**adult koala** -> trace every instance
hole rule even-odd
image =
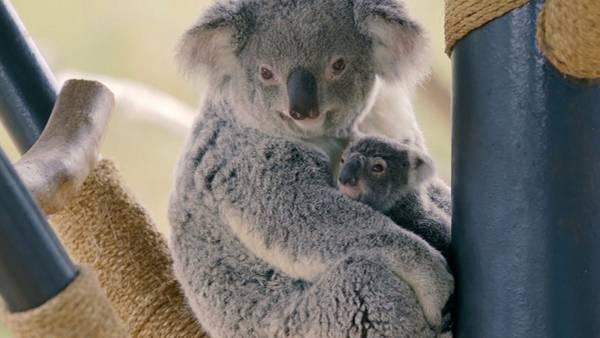
[[[364,112],[373,109],[379,78],[413,85],[422,73],[419,50],[423,45],[421,29],[406,13],[402,4],[392,0],[240,0],[215,5],[184,35],[179,54],[189,70],[206,70],[211,77],[211,89],[204,104],[201,120],[197,121],[179,165],[175,188],[170,201],[171,243],[177,276],[196,316],[211,336],[220,337],[344,337],[348,336],[433,337],[440,331],[442,310],[453,290],[453,280],[440,253],[417,236],[400,228],[385,216],[365,205],[343,196],[334,186],[329,161],[340,151]]]

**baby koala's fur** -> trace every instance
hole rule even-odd
[[[415,148],[387,139],[369,136],[360,138],[349,145],[343,154],[338,175],[338,186],[341,192],[354,199],[366,204],[390,217],[396,224],[418,235],[446,256],[450,242],[450,214],[449,201],[437,200],[435,192],[430,191],[434,187],[427,184],[433,177],[435,171],[433,161],[427,154]]]

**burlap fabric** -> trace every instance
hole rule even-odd
[[[96,275],[90,268],[80,268],[80,272],[75,280],[60,293],[44,304],[32,310],[16,313],[10,313],[0,304],[0,322],[4,323],[16,338],[124,338],[129,336],[124,324],[114,311],[104,291],[100,286]]]
[[[490,21],[505,14],[510,11],[526,4],[529,0],[446,0],[445,7],[445,13],[446,17],[445,26],[446,48],[446,53],[450,54],[455,44],[469,33]]]
[[[538,29],[537,36],[539,46],[552,64],[561,72],[578,78],[589,79],[600,78],[600,0],[547,0],[538,21]]]
[[[203,332],[193,316],[175,279],[171,268],[172,264],[164,238],[156,229],[143,207],[139,205],[123,185],[113,164],[107,160],[102,160],[87,179],[78,195],[60,212],[51,217],[51,221],[68,251],[75,260],[94,267],[99,276],[99,281],[116,311],[125,322],[132,337],[204,337]]]
[[[595,79],[600,78],[600,0],[547,0],[538,21],[537,38],[539,47],[551,63],[561,72],[574,77],[586,79]],[[462,39],[472,31],[482,26],[488,22],[528,3],[528,0],[446,0],[446,21],[445,25],[446,39],[446,51],[449,55],[457,42]]]

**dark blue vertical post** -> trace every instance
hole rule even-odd
[[[0,119],[7,129],[20,150],[24,152],[33,145],[41,133],[51,113],[56,97],[56,90],[53,77],[48,68],[8,0],[0,0]]]
[[[42,304],[60,292],[75,278],[77,271],[41,212],[19,179],[11,164],[0,149],[0,292],[10,311],[17,312],[34,308]]]
[[[473,32],[457,44],[452,56],[454,71],[453,189],[454,207],[453,234],[457,284],[457,319],[455,336],[479,338],[600,337],[600,82],[575,80],[559,74],[546,60],[536,45],[536,20],[544,1],[534,0],[527,5],[489,23]]]
[[[35,308],[52,298],[67,286],[77,276],[77,270],[29,193],[20,180],[9,161],[0,149],[0,294],[11,312],[18,312]],[[40,135],[49,117],[56,98],[56,93],[51,75],[25,31],[16,14],[7,0],[0,0],[0,117],[22,152],[30,148]]]

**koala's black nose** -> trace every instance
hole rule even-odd
[[[344,164],[339,174],[338,179],[339,183],[343,185],[350,186],[355,186],[358,181],[358,177],[361,166],[360,160],[355,158],[351,158]]]
[[[290,114],[293,119],[300,120],[317,118],[319,116],[319,112],[317,92],[317,81],[313,74],[302,68],[297,68],[290,73],[288,80],[288,91]]]

